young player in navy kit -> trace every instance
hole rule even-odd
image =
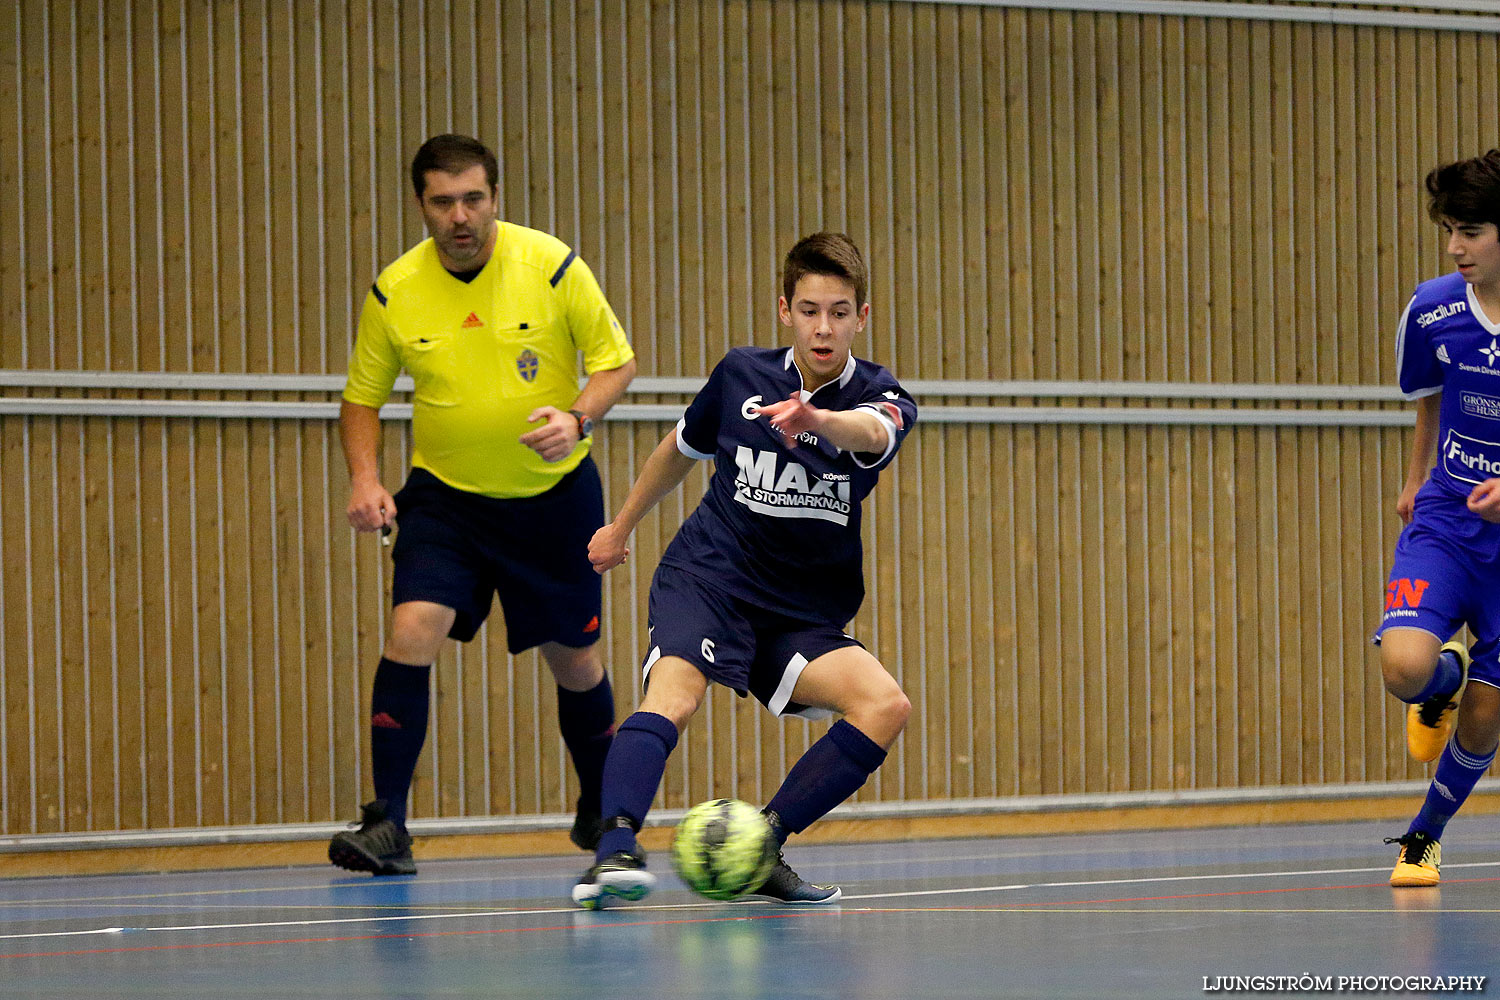
[[[1500,149],[1483,156],[1435,168],[1426,178],[1432,219],[1442,227],[1458,271],[1420,284],[1402,316],[1397,339],[1398,380],[1404,396],[1418,401],[1416,430],[1405,484],[1396,509],[1407,525],[1397,543],[1378,635],[1386,689],[1409,705],[1407,723],[1408,749],[1417,760],[1439,760],[1424,804],[1404,836],[1386,841],[1400,845],[1392,886],[1438,885],[1441,833],[1493,760],[1500,737],[1500,227]],[[1449,638],[1465,623],[1476,641],[1471,649]]]
[[[643,516],[683,480],[698,459],[716,462],[708,492],[665,551],[650,586],[645,695],[638,710],[619,726],[605,765],[601,803],[604,826],[593,864],[572,891],[577,905],[598,909],[610,898],[641,899],[655,884],[635,837],[657,791],[670,753],[713,682],[753,695],[777,716],[841,717],[796,763],[764,811],[780,844],[854,793],[881,764],[908,719],[911,704],[893,677],[869,651],[842,630],[864,600],[859,506],[916,421],[916,404],[884,367],[852,357],[851,344],[868,319],[865,264],[849,237],[822,232],[799,241],[786,257],[778,315],[793,336],[790,349],[734,348],[723,358],[680,420],[649,457],[615,520],[597,531],[589,546],[589,559],[601,574],[626,560],[628,536]],[[755,897],[793,904],[827,904],[841,898],[838,887],[807,884],[781,858]]]

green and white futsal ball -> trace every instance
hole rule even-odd
[[[676,828],[671,849],[672,866],[691,890],[710,899],[727,901],[761,887],[777,860],[778,848],[764,814],[741,800],[717,799],[698,804],[688,811]]]

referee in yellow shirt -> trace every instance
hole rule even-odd
[[[589,539],[604,522],[601,480],[588,452],[593,425],[621,398],[637,370],[633,351],[589,268],[569,247],[550,235],[497,220],[498,163],[493,152],[473,138],[440,134],[424,143],[412,161],[411,181],[430,236],[383,270],[365,298],[341,409],[341,437],[351,480],[348,520],[359,531],[387,530],[395,525],[392,629],[375,675],[370,709],[375,800],[363,807],[360,826],[334,835],[328,857],[339,867],[382,875],[415,872],[405,821],[408,790],[427,729],[430,667],[447,636],[466,642],[477,633],[498,591],[512,654],[538,646],[558,685],[560,727],[582,786],[571,839],[591,851],[598,839],[600,779],[614,729],[614,700],[597,649],[603,584],[586,557]],[[394,497],[382,484],[378,467],[379,413],[403,367],[414,378],[413,470]],[[588,381],[577,389],[579,352]]]

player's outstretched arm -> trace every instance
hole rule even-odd
[[[796,447],[796,434],[811,432],[823,438],[844,451],[864,453],[883,453],[890,443],[889,431],[879,418],[866,410],[834,410],[820,409],[801,399],[800,394],[794,392],[788,399],[757,408],[758,415],[769,417],[772,426],[782,433],[790,447]]]
[[[380,482],[377,456],[381,433],[378,409],[345,401],[340,404],[340,437],[350,477],[350,499],[346,512],[349,523],[358,531],[371,531],[395,525],[396,503]]]
[[[1411,522],[1416,494],[1428,477],[1433,464],[1437,439],[1441,392],[1418,399],[1417,404],[1417,418],[1406,480],[1397,502],[1397,512],[1405,524]]]
[[[664,438],[648,458],[615,519],[598,530],[590,541],[588,553],[591,564],[600,575],[624,562],[629,551],[626,544],[631,533],[642,518],[668,493],[679,485],[696,463],[677,448],[677,430],[673,428]]]

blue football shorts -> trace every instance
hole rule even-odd
[[[839,648],[864,645],[834,626],[805,621],[770,612],[717,590],[695,576],[675,567],[660,564],[654,574],[648,598],[648,650],[641,669],[648,685],[652,665],[662,656],[678,656],[692,663],[711,681],[732,689],[742,697],[751,693],[777,717],[828,718],[833,712],[792,702],[791,694],[805,666],[818,657]]]
[[[392,605],[420,599],[453,608],[458,613],[449,635],[460,641],[471,640],[489,613],[495,594],[499,596],[506,626],[508,651],[515,654],[549,641],[580,649],[594,644],[599,636],[603,583],[587,558],[587,545],[604,518],[601,484],[596,465],[588,457],[547,492],[529,498],[495,499],[455,489],[423,469],[413,469],[404,487],[396,495],[398,533],[392,555],[394,566]]]
[[[1399,535],[1383,602],[1383,615],[1373,641],[1378,644],[1383,634],[1391,628],[1418,628],[1446,641],[1466,624],[1474,638],[1469,679],[1500,688],[1500,525],[1483,522],[1464,511],[1461,517],[1450,502],[1424,504],[1420,498],[1412,520]]]

